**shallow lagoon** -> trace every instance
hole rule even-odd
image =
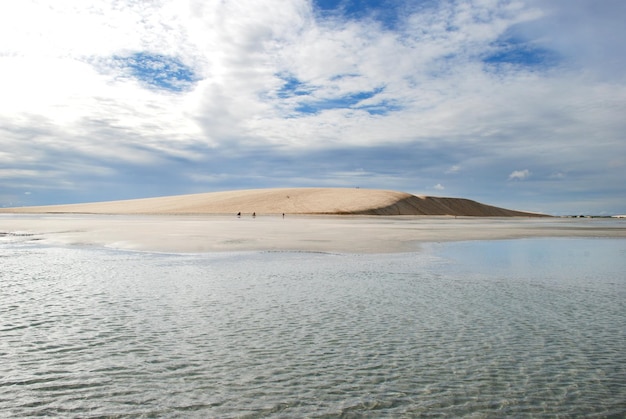
[[[0,307],[0,411],[3,416],[95,416],[286,417],[319,416],[390,417],[438,414],[449,416],[625,415],[626,385],[626,239],[531,239],[457,242],[425,245],[420,253],[362,254],[294,252],[256,252],[176,254],[108,250],[93,246],[62,247],[6,240],[0,244],[0,283],[3,301]]]

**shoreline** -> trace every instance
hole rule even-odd
[[[626,221],[615,219],[580,219],[558,218],[417,216],[377,216],[289,215],[284,218],[280,215],[243,215],[239,218],[233,215],[125,215],[61,214],[0,214],[0,241],[33,241],[50,245],[73,246],[100,246],[113,249],[183,253],[225,252],[232,251],[300,251],[354,253],[398,253],[419,251],[421,244],[435,242],[512,239],[538,237],[587,237],[626,238]]]

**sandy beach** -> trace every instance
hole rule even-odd
[[[626,220],[612,219],[455,217],[373,216],[314,216],[290,215],[283,218],[279,215],[257,216],[246,215],[239,218],[235,216],[112,215],[46,214],[0,214],[0,240],[31,241],[55,245],[101,246],[118,249],[167,252],[276,251],[308,251],[362,253],[378,253],[418,251],[422,243],[431,242],[502,239],[532,237],[607,237],[626,238]]]
[[[51,206],[0,209],[0,240],[38,241],[66,245],[95,245],[121,249],[172,252],[199,252],[268,250],[368,253],[403,252],[418,250],[421,242],[498,239],[529,237],[626,237],[626,223],[616,220],[570,219],[549,217],[496,207],[461,198],[415,196],[403,192],[349,188],[283,188],[219,192],[119,201]]]

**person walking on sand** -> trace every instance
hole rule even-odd
[[[252,212],[254,213],[252,215],[254,219],[256,216],[256,212]]]

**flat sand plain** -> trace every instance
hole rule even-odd
[[[101,246],[117,249],[182,253],[234,251],[308,251],[354,253],[382,253],[418,251],[421,243],[432,242],[503,239],[533,237],[607,237],[626,238],[626,220],[610,219],[589,219],[501,217],[363,216],[338,216],[270,215],[263,216],[183,215],[7,214],[0,214],[0,241],[36,241],[44,244],[59,245]]]

